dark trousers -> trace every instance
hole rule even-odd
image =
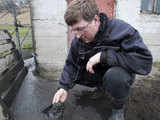
[[[113,98],[114,98],[113,103],[113,107],[118,108],[116,109],[122,108],[125,103],[128,99],[129,94],[130,92],[130,88],[133,83],[133,82],[135,79],[135,75],[132,74],[128,72],[124,69],[121,67],[112,67],[106,71],[103,77],[103,81],[102,82],[103,86],[108,93],[110,93]]]
[[[124,69],[120,67],[112,67],[106,71],[103,77],[103,82],[102,80],[103,86],[107,92],[109,92],[112,96],[113,97],[117,99],[119,99],[124,98],[128,96],[130,91],[130,87],[132,84],[135,78],[135,76],[129,73]]]
[[[130,88],[132,84],[133,83],[135,78],[135,74],[131,74],[121,67],[117,66],[109,68],[107,71],[106,71],[98,73],[98,71],[94,74],[89,73],[85,71],[86,72],[82,72],[81,76],[81,80],[74,83],[92,87],[103,87],[107,93],[108,93],[112,96],[113,100],[113,106],[118,109],[122,107],[128,99],[129,94],[130,92]]]

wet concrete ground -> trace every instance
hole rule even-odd
[[[27,76],[26,77],[14,102],[11,109],[13,116],[15,120],[47,120],[48,118],[46,115],[41,112],[42,111],[50,104],[51,104],[54,93],[56,92],[58,81],[52,81],[36,76],[32,73],[33,68],[31,67]],[[103,99],[105,100],[100,100],[98,101],[90,99],[89,95],[90,96],[91,96],[94,89],[77,85],[70,92],[67,100],[65,104],[65,109],[64,116],[65,120],[91,120],[89,119],[96,120],[105,120],[107,113],[104,112],[110,110],[109,103],[110,102],[106,102],[107,97]]]
[[[54,93],[56,92],[57,86],[58,81],[52,81],[36,76],[32,73],[33,68],[35,67],[30,67],[28,75],[27,75],[13,104],[11,110],[13,114],[14,119],[17,120],[49,120],[48,117],[41,112],[45,108],[49,105],[51,104]],[[147,77],[140,80],[133,87],[131,91],[131,96],[129,101],[126,107],[126,120],[160,120],[160,103],[159,105],[160,97],[160,87],[159,89],[160,83],[160,76],[155,76],[157,77]],[[93,88],[90,88],[77,85],[69,92],[69,95],[67,100],[65,104],[65,108],[64,119],[67,120],[107,120],[109,113],[110,115],[111,107],[109,98],[107,95],[103,99],[97,100],[93,100],[89,97],[92,95]]]

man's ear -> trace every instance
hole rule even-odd
[[[95,15],[94,19],[95,23],[99,23],[99,16],[97,15]]]
[[[97,15],[95,15],[94,19],[97,21],[99,21],[99,16]]]

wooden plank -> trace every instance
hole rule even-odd
[[[22,69],[21,70],[17,75],[11,87],[9,88],[7,93],[2,99],[6,104],[9,108],[10,107],[12,102],[14,99],[17,93],[18,92],[21,85],[24,80],[25,76],[27,75],[28,71],[26,67],[22,67],[24,68]]]
[[[9,50],[13,49],[14,47],[14,45],[10,43],[6,44],[1,44],[0,47],[0,51]]]
[[[15,62],[17,59],[17,61],[22,58],[22,54],[21,56],[19,52],[17,49],[13,49],[12,52],[14,52]]]
[[[14,55],[12,54],[9,55],[4,58],[1,58],[0,61],[0,74],[7,68],[9,68],[15,61]]]
[[[1,117],[0,115],[0,120],[9,120],[10,117],[11,119],[11,113],[9,109],[1,98],[0,99],[0,113]]]
[[[21,60],[17,61],[17,63],[11,67],[12,68],[6,69],[6,71],[2,74],[0,76],[0,96],[1,94],[1,93],[5,91],[8,87],[8,85],[9,87],[11,83],[12,85],[12,83],[21,69],[23,69],[24,65],[23,59],[19,59]]]
[[[12,37],[11,36],[7,30],[0,30],[0,43],[3,42],[7,42],[5,41],[10,42],[11,42]]]
[[[18,60],[22,59],[22,57],[19,53],[17,49],[12,49],[10,53],[9,52],[4,54],[3,56],[0,56],[0,63],[1,67],[0,65],[1,70],[0,71],[0,76],[3,72],[4,71],[7,69],[11,69],[9,67],[17,61],[20,61]]]
[[[0,70],[0,97],[3,97],[3,100],[7,105],[11,104],[11,102],[16,94],[18,90],[19,89],[22,82],[28,71],[26,67],[24,67],[24,62],[22,57],[16,48],[15,43],[11,40],[12,38],[8,31],[2,30],[0,30],[0,53],[2,53],[0,56],[0,65],[1,63]],[[4,94],[5,92],[5,96]],[[3,96],[2,95],[3,93]]]

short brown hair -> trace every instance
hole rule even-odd
[[[89,22],[92,21],[95,15],[98,15],[99,12],[98,7],[95,1],[96,0],[73,0],[69,5],[66,11],[64,16],[65,22],[69,25],[73,25],[75,24],[82,19],[83,19]]]

